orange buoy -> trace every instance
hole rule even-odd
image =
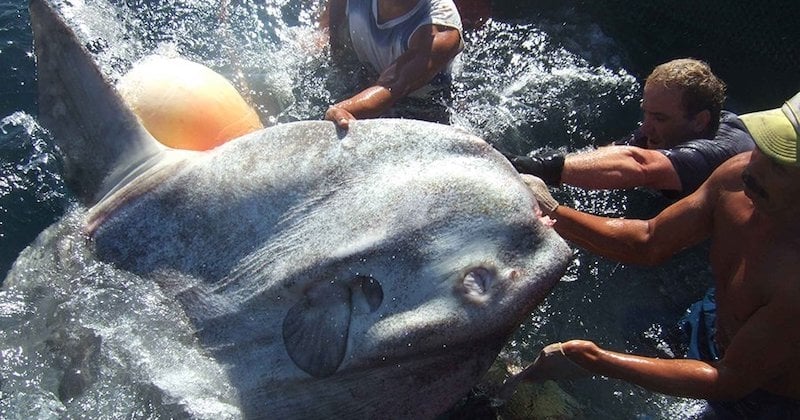
[[[208,150],[235,138],[259,129],[263,127],[257,114],[227,79],[204,65],[184,59],[153,55],[138,62],[117,84],[117,90],[145,127],[155,138],[168,147],[195,150]]]

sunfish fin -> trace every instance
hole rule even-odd
[[[114,87],[104,76],[91,55],[57,11],[47,0],[31,0],[29,7],[34,37],[34,49],[37,63],[40,121],[51,132],[64,157],[65,182],[85,205],[91,206],[133,173],[137,172],[159,160],[159,155],[167,149],[151,136],[124,102]]]
[[[335,372],[343,361],[346,350],[352,309],[350,289],[336,283],[325,282],[314,286],[306,292],[305,298],[301,300],[290,309],[284,319],[283,328],[284,344],[288,354],[298,367],[312,376],[319,378],[327,377]]]

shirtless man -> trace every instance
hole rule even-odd
[[[711,400],[728,401],[754,397],[763,403],[765,394],[769,401],[780,401],[779,415],[783,418],[800,418],[800,292],[800,164],[797,159],[800,131],[800,93],[777,109],[743,115],[742,119],[755,140],[757,149],[740,154],[721,165],[697,191],[672,205],[651,220],[612,219],[590,215],[559,205],[549,193],[545,184],[538,178],[526,177],[544,213],[555,220],[554,228],[567,239],[592,252],[623,263],[653,265],[662,263],[679,251],[711,238],[710,258],[716,290],[716,330],[711,344],[722,358],[718,360],[665,359],[643,357],[606,350],[590,341],[576,340],[548,345],[524,375],[527,380],[559,379],[580,371],[624,380],[664,394]]]
[[[343,50],[348,43],[362,63],[368,63],[379,76],[375,83],[351,97],[333,105],[326,111],[325,119],[332,121],[342,128],[347,129],[350,121],[360,118],[372,118],[380,116],[400,99],[430,83],[437,75],[448,72],[450,63],[464,48],[461,19],[452,0],[329,0],[320,25],[328,28],[331,46],[334,54]]]
[[[714,74],[706,63],[695,59],[684,58],[670,61],[657,66],[646,79],[641,107],[643,112],[642,125],[629,136],[608,147],[602,147],[592,151],[566,154],[551,151],[532,156],[506,155],[518,171],[540,177],[549,185],[566,184],[584,188],[599,189],[629,188],[641,186],[659,190],[668,198],[675,199],[688,195],[698,188],[719,165],[732,156],[753,149],[752,139],[736,115],[721,109],[725,98],[725,84]]]

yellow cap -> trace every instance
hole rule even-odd
[[[786,102],[781,108],[741,115],[741,119],[752,136],[758,148],[764,153],[784,165],[798,166],[798,138],[800,134],[800,92]]]

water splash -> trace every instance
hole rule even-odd
[[[513,24],[491,20],[478,31],[466,34],[467,47],[462,62],[462,67],[455,77],[456,86],[452,105],[454,124],[468,128],[497,146],[511,152],[522,153],[545,146],[575,148],[609,140],[599,127],[608,125],[609,118],[619,113],[629,112],[639,87],[635,78],[620,69],[592,65],[584,58],[562,47],[547,33],[532,24]]]
[[[61,174],[61,161],[53,148],[48,134],[31,115],[23,112],[17,112],[0,120],[0,195],[0,241],[3,245],[0,249],[0,273],[3,277],[18,253],[45,227],[56,220],[61,214],[68,198]]]
[[[118,270],[93,258],[88,243],[80,233],[81,220],[77,212],[70,212],[62,225],[56,225],[42,233],[36,241],[61,241],[56,255],[29,247],[19,259],[36,259],[37,264],[23,273],[11,271],[9,279],[14,279],[14,289],[0,289],[0,354],[3,358],[0,371],[4,379],[0,385],[0,412],[3,418],[56,418],[71,413],[93,418],[161,418],[190,416],[194,418],[235,418],[239,415],[233,388],[227,383],[223,369],[203,352],[196,342],[191,325],[177,302],[164,296],[159,289],[138,281],[136,276]],[[135,369],[120,369],[119,366],[135,366]]]

